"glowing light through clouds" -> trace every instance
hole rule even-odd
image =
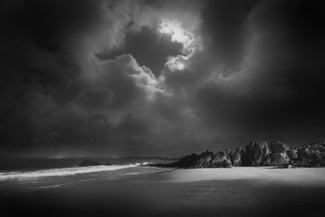
[[[177,20],[162,19],[159,31],[162,34],[167,34],[171,35],[171,40],[174,42],[181,43],[183,46],[183,52],[187,54],[189,54],[193,52],[194,46],[193,48],[194,37],[190,30],[186,29],[183,28],[181,22]]]
[[[161,28],[158,30],[162,33],[166,34],[170,34],[172,37],[172,41],[174,42],[178,42],[183,44],[187,44],[188,43],[192,40],[192,36],[190,32],[182,28],[180,21],[174,20],[163,19],[161,24]]]
[[[161,21],[160,28],[157,30],[162,34],[166,34],[171,35],[171,41],[177,43],[179,43],[183,45],[183,47],[182,51],[184,55],[179,55],[176,57],[169,57],[167,62],[166,64],[172,71],[177,70],[184,70],[186,66],[185,65],[185,60],[194,53],[195,50],[197,46],[196,41],[192,32],[188,29],[183,28],[182,24],[180,21],[173,19],[174,20],[166,19],[162,19]]]

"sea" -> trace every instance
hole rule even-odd
[[[174,162],[179,159],[164,157],[85,157],[63,158],[41,158],[20,157],[16,158],[0,158],[0,193],[21,192],[50,188],[58,188],[77,184],[83,182],[103,181],[108,180],[114,180],[128,176],[132,176],[160,172],[166,170],[166,169],[145,166],[148,164],[161,163],[169,163]],[[97,161],[103,164],[109,163],[110,165],[91,166],[81,167],[77,166],[85,160]]]
[[[161,168],[146,166],[151,163],[169,163],[179,160],[172,158],[146,157],[108,157],[104,158],[94,157],[80,158],[0,158],[0,217],[29,216],[55,217],[88,216],[112,216],[121,217],[125,216],[158,217],[178,217],[182,216],[193,217],[211,217],[215,216],[230,217],[244,216],[255,217],[306,217],[323,217],[325,212],[325,168],[300,168],[292,169],[256,168],[237,168],[195,169],[191,170],[183,169]],[[81,167],[77,166],[85,160],[98,161],[102,163],[109,163],[112,165]],[[221,178],[209,180],[210,174]]]

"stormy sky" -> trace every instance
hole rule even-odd
[[[208,149],[215,151],[247,145],[250,141],[279,140],[294,146],[325,139],[325,18],[323,1],[277,0],[88,0],[1,0],[0,5],[0,80],[1,84],[0,125],[0,153],[7,155],[50,156],[114,155],[123,156],[177,156]]]

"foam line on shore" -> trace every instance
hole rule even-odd
[[[80,180],[73,182],[64,183],[55,185],[44,186],[34,187],[29,187],[29,189],[45,189],[52,188],[56,188],[69,185],[79,182],[83,182],[95,180],[96,179],[86,179],[84,180]]]
[[[52,169],[42,170],[26,172],[12,172],[0,173],[0,181],[12,179],[28,179],[44,177],[59,176],[69,176],[79,174],[98,172],[109,171],[117,170],[126,168],[135,167],[136,167],[140,164],[131,164],[127,165],[120,165],[104,166],[100,166],[78,167],[72,167],[68,168]]]

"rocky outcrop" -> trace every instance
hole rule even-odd
[[[273,141],[275,142],[271,142],[270,147],[270,148],[273,154],[274,153],[281,153],[285,152],[290,149],[290,147],[284,143],[283,143],[279,141]]]
[[[242,157],[245,153],[242,148],[237,148],[235,153],[232,155],[231,156],[231,161],[234,167],[235,166],[242,166]]]
[[[189,168],[204,168],[209,167],[211,159],[212,159],[213,155],[213,153],[208,150],[206,152],[202,152],[202,153],[198,155],[194,153],[190,155],[187,155],[183,157],[177,162],[169,164],[154,164],[150,166],[166,167],[170,167]]]
[[[276,166],[280,166],[289,164],[290,160],[289,156],[287,155],[287,151],[290,150],[290,147],[284,143],[283,143],[279,141],[273,141],[275,142],[271,142],[270,147],[272,153],[271,156],[271,164],[269,165]]]
[[[226,150],[218,152],[219,153],[214,154],[208,150],[206,152],[202,152],[202,153],[198,155],[193,153],[193,154],[185,156],[182,158],[177,162],[169,164],[153,164],[149,166],[166,167],[171,167],[188,168],[186,169],[193,168],[217,168],[215,167],[222,168],[220,167],[228,168],[232,166],[232,163],[230,157],[231,153],[230,150]]]
[[[271,156],[271,161],[270,165],[275,166],[280,166],[289,164],[289,162],[290,160],[286,154],[286,152],[281,152],[283,153],[273,153]]]
[[[269,154],[267,155],[263,158],[262,164],[261,162],[260,166],[271,166],[272,165],[272,161],[271,154]]]
[[[242,166],[252,166],[252,161],[251,157],[248,153],[243,151],[241,156],[242,162]]]
[[[278,166],[288,164],[290,160],[286,152],[291,149],[290,148],[290,147],[284,143],[277,141],[275,141],[270,144],[266,142],[256,143],[257,142],[252,142],[248,145],[246,147],[246,153],[242,154],[242,166]]]
[[[211,160],[210,165],[211,168],[228,168],[232,167],[232,163],[230,157],[231,153],[230,150],[223,150],[225,151],[221,151],[215,154]]]
[[[308,145],[304,145],[297,148],[296,147],[297,153],[297,161],[295,162],[297,166],[311,167],[320,166],[325,166],[325,142],[322,142],[318,143],[312,143]]]
[[[287,154],[290,160],[290,161],[294,162],[297,161],[298,157],[298,151],[294,149],[291,149],[287,151]]]
[[[271,151],[269,147],[267,142],[263,142],[259,143],[251,142],[250,144],[246,146],[246,152],[248,156],[248,159],[247,166],[258,166],[263,165],[264,161],[267,160],[267,155],[271,154]]]
[[[270,143],[266,142],[256,143],[257,142],[252,142],[246,146],[246,150],[244,152],[243,148],[237,148],[233,155],[230,150],[226,150],[220,151],[214,154],[208,150],[198,155],[194,154],[188,155],[182,158],[177,162],[170,164],[154,164],[149,166],[168,167],[191,168],[229,168],[233,166],[285,166],[282,168],[292,168],[292,166],[314,167],[317,166],[325,166],[325,142],[317,143],[313,143],[308,145],[304,145],[296,148],[292,148],[288,145],[279,141],[275,141]]]
[[[213,157],[213,153],[208,151],[208,150],[205,152],[201,153],[195,161],[193,165],[193,168],[206,168],[210,166],[210,162]]]

